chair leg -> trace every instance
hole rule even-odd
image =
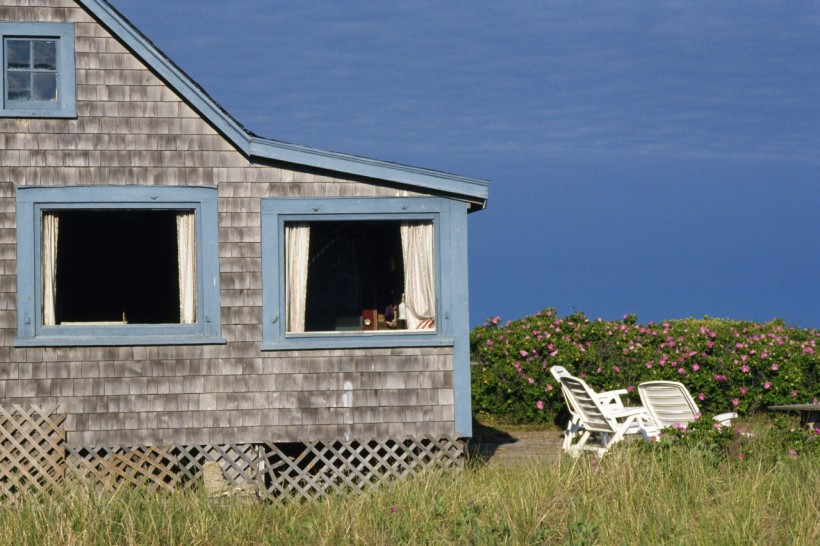
[[[576,415],[572,415],[564,432],[562,447],[564,451],[569,451],[574,438],[580,434],[581,427],[580,424],[580,420]]]

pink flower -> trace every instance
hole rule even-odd
[[[771,370],[773,371],[777,371],[778,369],[778,365],[776,364],[772,364],[771,366]]]
[[[634,391],[635,388],[634,385],[630,385],[627,387],[627,391],[630,392]]]
[[[552,385],[547,385],[546,389],[544,389],[548,392],[551,392],[553,389]]]
[[[731,402],[732,402],[733,406],[736,406],[735,407],[739,405],[739,399],[737,398],[733,398]]]
[[[651,369],[652,367],[652,363],[647,361],[646,366],[647,369]]]
[[[539,399],[536,403],[536,406],[538,410],[543,410],[544,408],[544,402],[540,400]]]
[[[715,429],[719,431],[722,430],[723,426],[719,423],[715,423],[713,426]]]
[[[693,371],[697,372],[700,368],[699,364],[695,363],[692,367]]]
[[[737,458],[740,460],[745,460],[745,454],[743,453],[738,453]]]
[[[748,373],[750,370],[749,366],[744,364],[741,368],[741,371],[744,373]]]
[[[486,345],[490,347],[491,347],[495,344],[494,343],[492,340],[488,339],[486,341]]]
[[[491,318],[491,320],[492,324],[497,325],[498,325],[501,320],[502,319],[498,316]]]
[[[741,387],[739,390],[739,391],[741,395],[745,395],[747,393],[747,389],[745,387]]]
[[[520,350],[520,354],[522,357],[526,357],[528,356],[528,352],[525,350]]]
[[[527,378],[528,383],[530,384],[534,384],[535,382],[535,381],[532,377],[528,377],[530,378]]]
[[[614,366],[614,370],[616,373],[620,373],[621,370],[620,367],[616,366]]]
[[[686,372],[687,371],[683,368],[680,368],[676,371],[680,374],[685,374]]]
[[[798,454],[794,449],[789,449],[788,453],[790,457],[795,458],[797,458]]]
[[[765,387],[763,388],[768,390],[771,386],[771,382],[767,381],[766,381],[763,386]]]
[[[791,392],[791,396],[792,398],[796,398],[798,395],[798,391],[796,390],[792,390]]]
[[[702,391],[700,394],[699,392],[698,398],[700,401],[704,401],[706,397],[704,393]]]

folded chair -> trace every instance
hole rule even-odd
[[[558,381],[561,386],[563,395],[570,415],[570,418],[564,431],[563,450],[568,451],[574,439],[581,434],[581,421],[577,411],[572,405],[571,399],[566,390],[561,383],[561,377],[572,375],[563,366],[551,366],[550,371],[554,378]],[[601,402],[601,403],[613,408],[624,408],[621,397],[629,392],[623,388],[618,390],[608,391],[594,394]]]
[[[689,391],[682,383],[671,381],[650,381],[639,384],[638,389],[641,401],[651,416],[658,428],[666,428],[676,424],[684,426],[698,418],[700,411]],[[731,426],[731,419],[737,418],[737,413],[729,412],[714,416],[713,419],[724,426]]]
[[[657,435],[657,429],[645,408],[641,407],[624,407],[617,404],[605,404],[600,398],[583,380],[571,375],[561,375],[560,379],[563,393],[567,397],[569,406],[574,409],[580,429],[578,434],[570,438],[569,444],[563,449],[575,458],[583,451],[592,451],[601,456],[628,434],[641,434],[645,437]],[[599,445],[588,445],[588,441],[594,437]]]

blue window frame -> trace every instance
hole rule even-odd
[[[270,198],[262,200],[263,308],[263,350],[282,350],[320,348],[419,346],[453,346],[453,322],[451,318],[453,291],[452,274],[454,270],[452,255],[456,247],[466,255],[466,233],[464,241],[454,241],[451,214],[452,201],[439,198],[369,198],[291,199]],[[397,238],[400,224],[432,225],[433,246],[435,326],[424,329],[404,329],[400,327],[385,327],[381,317],[362,315],[360,324],[356,312],[341,313],[335,318],[337,326],[310,328],[311,318],[305,320],[309,327],[296,329],[289,325],[286,280],[289,259],[286,250],[286,233],[289,226],[311,226],[310,264],[318,263],[320,254],[333,252],[329,232],[338,233],[335,242],[350,250],[354,238],[364,241],[377,254],[381,248],[389,248],[397,258],[382,256],[384,263],[391,262],[390,268],[395,268],[395,261],[401,261],[401,246],[396,252],[395,243],[381,243],[385,233],[394,231]],[[385,303],[396,304],[393,310],[398,313],[401,289],[394,286],[402,276],[387,279],[388,289],[375,287],[386,282],[373,280],[377,272],[371,272],[365,282],[369,290],[380,291],[381,295],[370,300],[376,304],[363,304],[360,311],[366,313],[371,306],[377,314],[383,314]],[[325,277],[316,282],[311,271],[307,284],[308,316],[311,292],[320,284],[336,280]],[[380,327],[372,329],[365,326],[370,320],[379,322]],[[343,268],[337,268],[339,275],[354,276]],[[357,259],[355,251],[349,250],[350,259]],[[358,280],[348,281],[354,291]],[[365,263],[359,270],[369,267]]]
[[[76,187],[21,187],[17,189],[17,223],[18,337],[15,346],[157,345],[226,343],[221,336],[220,311],[217,211],[217,192],[216,188],[190,187],[80,186]]]
[[[74,27],[73,23],[42,23],[0,22],[0,57],[2,61],[0,72],[0,82],[2,89],[0,100],[0,117],[76,118]]]

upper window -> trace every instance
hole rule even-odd
[[[446,319],[449,303],[441,287],[442,278],[447,278],[450,266],[448,233],[449,221],[444,202],[433,198],[372,198],[368,199],[265,199],[262,204],[264,317],[264,348],[270,349],[451,344],[450,327]]]
[[[0,117],[76,117],[75,90],[74,27],[72,23],[12,23],[0,22],[0,52],[2,59],[0,78],[2,85],[2,104],[0,108]]]
[[[34,188],[18,188],[18,250],[32,248],[31,254],[20,252],[18,258],[18,291],[21,303],[18,328],[18,345],[108,345],[202,343],[222,342],[219,332],[218,262],[216,232],[216,190],[209,188],[106,187]]]

